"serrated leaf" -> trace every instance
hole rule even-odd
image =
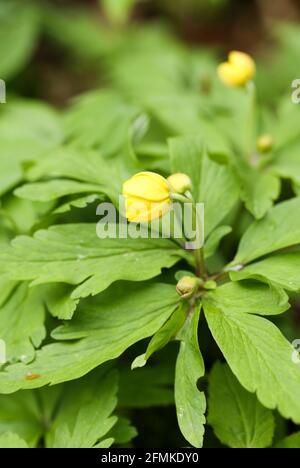
[[[298,134],[298,138],[289,142],[281,146],[276,153],[273,161],[270,166],[270,170],[274,174],[283,178],[287,179],[291,179],[295,184],[300,184],[299,156],[300,144],[300,139]],[[299,118],[297,115],[297,119]],[[297,120],[294,121],[297,122]]]
[[[18,184],[23,179],[24,173],[21,163],[34,161],[38,160],[46,155],[48,150],[54,147],[61,142],[63,137],[58,114],[49,106],[39,102],[20,100],[7,103],[3,109],[0,118],[0,196]]]
[[[229,365],[231,369],[242,385],[250,392],[256,392],[258,400],[265,406],[271,409],[278,408],[279,412],[286,418],[290,418],[296,422],[300,422],[300,404],[297,393],[300,383],[300,367],[292,361],[293,347],[284,337],[276,326],[264,318],[249,314],[242,314],[235,311],[223,310],[211,304],[204,302],[205,315],[211,332]]]
[[[300,243],[300,220],[298,215],[300,208],[300,196],[278,204],[272,208],[263,219],[254,222],[246,231],[241,239],[233,264],[245,264],[271,252]]]
[[[75,179],[68,182],[72,188],[78,187],[74,193],[84,193],[89,186],[92,193],[96,191],[104,193],[117,204],[121,192],[122,184],[131,173],[130,169],[125,165],[123,160],[115,159],[113,164],[105,160],[98,152],[87,149],[79,149],[75,147],[61,147],[48,154],[48,157],[42,160],[28,171],[27,176],[30,181],[36,181],[45,177],[52,177],[62,179]],[[41,196],[43,196],[43,191],[50,188],[54,185],[58,191],[65,191],[59,180],[50,182],[37,186],[41,189]],[[33,190],[35,185],[32,186]]]
[[[278,442],[274,445],[274,448],[300,448],[300,432],[295,432],[295,433],[290,435]]]
[[[98,440],[105,436],[117,422],[117,417],[111,415],[117,403],[116,393],[118,388],[117,374],[113,371],[105,375],[102,371],[97,375],[91,375],[74,383],[74,382],[65,386],[62,399],[54,422],[49,432],[46,437],[46,446],[53,448],[91,448],[96,444]]]
[[[89,184],[81,183],[65,179],[59,179],[45,182],[26,184],[16,189],[14,193],[17,197],[28,199],[26,200],[45,202],[55,200],[64,196],[85,193],[101,191],[100,187],[95,184]]]
[[[240,271],[236,272],[232,271],[230,274],[231,279],[235,281],[251,278],[266,282],[271,282],[280,287],[290,291],[300,291],[300,252],[293,252],[273,256],[261,261],[253,263],[247,266]]]
[[[72,286],[60,283],[54,284],[45,285],[44,290],[44,299],[46,304],[49,311],[53,316],[58,318],[62,320],[68,320],[72,318],[77,306],[79,302],[79,299],[72,299],[71,295],[73,290]]]
[[[271,411],[265,408],[260,404],[255,395],[248,392],[241,386],[227,365],[216,362],[209,376],[208,422],[213,428],[215,433],[222,443],[232,448],[263,448],[267,447],[271,444],[275,427],[275,422]]]
[[[12,247],[0,253],[0,257],[10,278],[22,280],[33,280],[33,284],[60,282],[77,285],[72,294],[72,299],[76,299],[101,292],[115,281],[122,279],[133,281],[141,281],[159,275],[162,268],[169,268],[186,255],[175,243],[167,239],[116,239],[111,238],[99,239],[96,233],[96,226],[92,224],[68,224],[36,232],[33,238],[21,236],[13,240]],[[115,267],[117,259],[118,268]]]
[[[18,361],[29,362],[34,358],[35,352],[35,348],[39,347],[46,334],[46,331],[44,326],[45,312],[41,290],[38,288],[28,288],[28,283],[24,283],[16,285],[10,296],[2,306],[0,310],[0,321],[1,339],[5,341],[6,347],[6,359],[11,362]]]
[[[203,441],[205,418],[206,402],[204,393],[199,391],[197,387],[197,382],[204,374],[204,365],[198,342],[198,324],[200,309],[194,311],[193,315],[188,317],[185,325],[180,336],[181,340],[179,352],[176,363],[175,384],[175,400],[178,423],[181,431],[187,441],[194,447],[202,447]]]
[[[1,449],[6,448],[11,448],[9,449],[16,448],[29,448],[28,445],[24,439],[20,438],[17,434],[9,432],[6,432],[0,435],[0,447]]]
[[[4,371],[0,373],[0,392],[9,393],[22,388],[35,388],[43,386],[49,383],[54,384],[74,379],[82,376],[94,368],[105,362],[116,358],[135,342],[153,335],[166,321],[178,305],[178,296],[175,290],[174,286],[161,284],[147,284],[141,285],[121,283],[112,287],[96,297],[80,305],[73,320],[58,328],[53,333],[53,337],[60,340],[70,340],[64,342],[48,344],[36,352],[36,359],[28,365],[18,364],[7,366]],[[36,378],[27,379],[26,376],[33,374]]]
[[[283,313],[290,308],[288,295],[281,289],[277,289],[272,286],[259,283],[255,281],[242,281],[234,283],[230,282],[217,288],[217,289],[205,295],[203,299],[203,304],[209,304],[223,312],[242,314],[244,313],[262,315],[275,315]]]
[[[12,194],[6,196],[2,203],[3,209],[3,214],[5,214],[10,222],[15,232],[19,234],[26,234],[32,231],[34,227],[46,217],[53,207],[53,202],[42,203],[38,202],[32,202],[28,200],[17,198]]]
[[[73,208],[84,208],[88,206],[88,204],[94,203],[96,200],[100,200],[101,196],[98,194],[90,194],[92,195],[87,195],[82,197],[73,199],[65,203],[64,203],[54,210],[52,214],[60,214],[65,213],[69,211]]]
[[[246,207],[253,215],[257,220],[263,217],[278,197],[280,192],[280,181],[278,177],[269,173],[256,170],[248,165],[240,163],[237,166],[237,172],[241,187],[241,197],[244,202]]]
[[[0,434],[9,433],[13,433],[18,435],[22,439],[31,447],[35,447],[43,432],[40,410],[36,396],[31,390],[27,392],[18,392],[10,396],[4,395],[0,395]]]
[[[131,425],[130,421],[127,418],[123,417],[118,417],[118,419],[116,423],[108,434],[109,437],[110,435],[114,444],[125,444],[131,441],[137,435],[137,431],[135,427]]]
[[[172,172],[183,172],[190,176],[193,183],[193,194],[196,201],[204,203],[205,234],[207,235],[221,222],[234,206],[238,199],[239,191],[237,182],[230,166],[218,164],[209,158],[206,151],[205,142],[202,138],[194,136],[172,138],[169,141],[169,147],[171,159]]]
[[[105,439],[100,442],[97,444],[92,447],[94,448],[109,448],[113,445],[114,441],[114,438],[110,437],[110,438]]]

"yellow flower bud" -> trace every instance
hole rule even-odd
[[[273,140],[272,136],[268,134],[263,134],[265,135],[260,136],[257,141],[257,148],[260,153],[266,153],[272,150],[273,144]]]
[[[193,276],[183,276],[178,282],[176,286],[176,289],[179,295],[184,299],[189,298],[194,294],[202,283],[201,279]]]
[[[172,190],[176,193],[182,194],[186,192],[187,191],[192,189],[192,184],[191,180],[189,176],[183,173],[175,173],[168,177],[167,179],[170,185]]]
[[[136,174],[125,182],[123,185],[123,195],[125,198],[125,202],[126,216],[129,221],[139,223],[153,220],[162,216],[170,209],[171,200],[170,195],[170,187],[168,181],[160,175],[152,172],[141,172]]]
[[[256,68],[254,60],[246,53],[235,51],[230,52],[228,57],[228,61],[223,63],[219,65],[218,69],[218,73],[219,77],[226,85],[233,86],[240,86],[245,84],[252,79],[255,74]]]

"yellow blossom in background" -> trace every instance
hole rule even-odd
[[[136,174],[125,182],[123,185],[123,195],[125,199],[126,218],[132,222],[144,222],[153,220],[162,216],[170,209],[171,202],[170,191],[170,186],[167,180],[160,175],[152,172],[141,172]]]
[[[170,176],[167,179],[173,191],[177,193],[182,194],[186,192],[187,191],[192,189],[192,184],[191,180],[189,176],[183,173],[175,173]]]
[[[229,52],[228,61],[220,64],[218,68],[218,74],[221,81],[230,86],[240,86],[245,84],[252,79],[255,74],[256,68],[254,60],[247,54],[242,52],[236,51]]]

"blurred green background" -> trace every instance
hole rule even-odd
[[[205,112],[205,100],[216,77],[216,67],[231,48],[246,51],[255,56],[258,66],[256,81],[260,102],[272,108],[285,96],[290,96],[292,80],[300,77],[300,0],[82,0],[0,0],[0,78],[6,81],[8,103],[18,96],[42,100],[63,109],[77,95],[91,89],[111,88],[151,111],[155,127],[155,119],[160,120],[175,133],[189,131],[194,123],[193,113],[198,111],[195,96],[201,96]],[[154,407],[133,411],[132,421],[142,430],[135,444],[142,447],[178,446],[185,444],[178,430],[174,410],[168,407],[156,409],[154,400]],[[10,121],[8,106],[0,106],[0,113],[8,113],[0,128],[0,137],[15,132],[16,126],[26,135],[34,130],[24,128],[29,115],[17,107],[12,116],[14,127]],[[299,305],[296,298],[293,312],[279,324],[289,338],[292,327],[299,326]],[[165,147],[139,147],[140,156],[147,157],[147,152],[158,153]],[[162,366],[174,362],[174,348],[164,353],[165,363],[160,356]],[[201,342],[205,348],[209,333],[204,322],[201,329]],[[219,444],[208,430],[206,446]],[[217,347],[209,350],[211,361],[220,356]],[[174,115],[174,100],[175,96],[180,106],[180,115]],[[105,115],[105,109],[92,109],[97,117]],[[76,108],[72,116],[72,129],[76,132]],[[93,106],[92,98],[83,102],[89,115],[89,105]],[[164,373],[168,387],[173,380]],[[160,105],[160,115],[156,116],[156,105]],[[173,100],[168,109],[168,95]],[[151,131],[159,133],[159,129],[151,127]],[[56,133],[49,125],[49,132]],[[133,356],[128,355],[128,364]],[[38,128],[40,121],[33,125]],[[170,434],[170,426],[175,428]]]
[[[61,106],[71,97],[83,91],[100,86],[126,87],[126,83],[134,76],[131,84],[146,90],[149,84],[153,87],[155,81],[173,73],[172,67],[184,66],[184,62],[179,63],[178,57],[183,55],[187,49],[203,54],[209,60],[218,59],[231,49],[244,50],[253,54],[259,60],[258,88],[263,99],[270,101],[281,92],[287,92],[292,79],[297,78],[298,68],[298,55],[300,39],[298,23],[300,12],[300,0],[93,0],[0,0],[0,77],[8,82],[8,93],[16,93],[26,96],[41,98]],[[202,67],[198,63],[200,76]]]

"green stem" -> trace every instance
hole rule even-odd
[[[246,85],[246,90],[249,97],[249,108],[247,125],[246,132],[247,132],[246,139],[246,145],[247,159],[250,164],[252,164],[251,157],[252,157],[252,153],[254,149],[254,144],[256,132],[256,89],[255,85],[253,81],[249,81]]]
[[[196,273],[198,277],[201,277],[206,278],[206,270],[204,258],[203,248],[199,248],[194,251],[195,258],[196,262]]]
[[[196,267],[196,273],[198,277],[201,277],[206,278],[206,270],[204,258],[203,247],[196,249],[193,251],[195,259]],[[195,217],[196,223],[196,227],[197,225],[197,212],[194,199],[193,198],[191,194],[181,195],[183,194],[172,193],[172,196],[171,194],[173,200],[178,201],[182,203],[192,203],[193,205],[193,212]]]
[[[177,201],[181,203],[189,203],[193,202],[193,199],[188,197],[184,195],[173,192],[171,194],[171,198],[173,201]]]

